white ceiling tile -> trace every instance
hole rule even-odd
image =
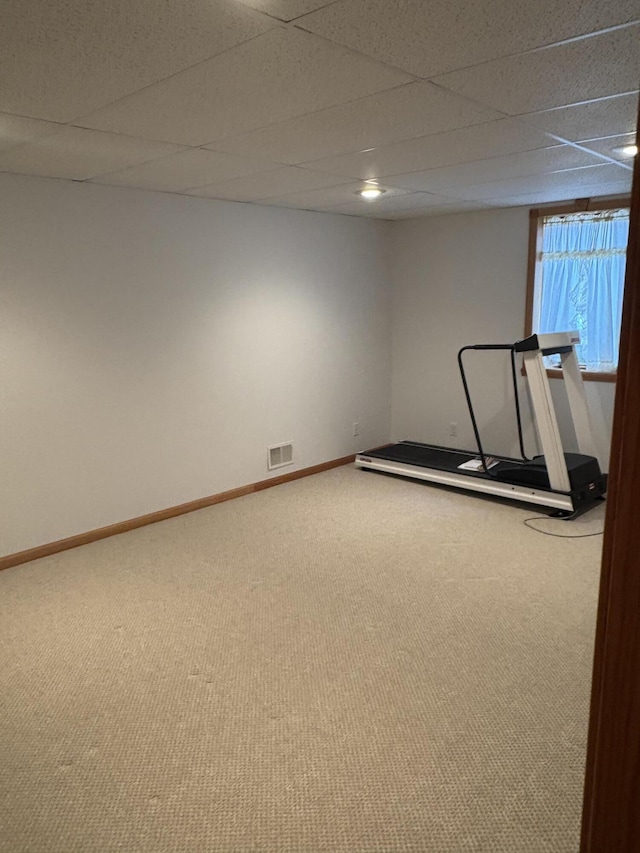
[[[95,113],[79,122],[84,126],[117,132],[126,131],[143,137],[185,144],[199,145],[327,107],[399,85],[407,81],[406,76],[308,34],[291,29],[277,29]]]
[[[322,210],[343,204],[358,203],[360,200],[356,193],[365,188],[365,184],[361,182],[350,182],[345,184],[291,194],[284,194],[280,197],[269,197],[262,200],[262,204],[297,208]],[[400,195],[408,195],[410,191],[379,184],[386,192],[384,198]]]
[[[104,133],[68,126],[56,125],[54,130],[47,136],[0,153],[0,171],[77,180],[85,180],[94,176],[163,156],[179,150],[178,146],[113,134]]]
[[[519,3],[511,0],[415,0],[344,0],[297,20],[297,25],[384,62],[424,78],[560,41],[638,19],[640,15],[640,2],[636,0],[618,0],[608,3],[601,0],[563,0],[560,12],[557,0],[538,0],[534,3]]]
[[[420,171],[516,152],[548,147],[552,140],[542,132],[535,131],[514,119],[504,119],[484,124],[411,140],[376,149],[372,151],[326,158],[306,164],[307,168],[364,179],[369,179]]]
[[[53,132],[59,125],[41,120],[0,113],[0,151],[15,147],[24,143],[35,140]]]
[[[95,179],[96,183],[149,189],[161,191],[176,192],[205,186],[217,181],[224,181],[275,168],[275,165],[255,158],[247,158],[200,149],[187,149],[166,157],[99,177]]]
[[[381,210],[363,211],[359,209],[350,210],[347,206],[343,208],[330,208],[317,210],[319,212],[334,215],[342,215],[352,217],[381,220],[379,221],[389,221],[395,218],[395,213],[391,211],[386,212]]]
[[[439,85],[511,115],[519,115],[637,90],[640,74],[640,26],[636,25],[556,46],[498,60],[438,77],[436,81]]]
[[[636,132],[632,133],[609,137],[582,141],[580,145],[594,152],[598,152],[621,162],[631,168],[633,165],[633,157],[622,153],[619,149],[624,146],[635,145],[637,140]]]
[[[429,193],[419,192],[406,194],[398,193],[384,195],[373,201],[368,201],[356,198],[346,204],[327,206],[323,209],[339,212],[368,215],[374,215],[402,210],[423,210],[445,206],[451,206],[452,199]]]
[[[601,160],[569,145],[562,145],[507,155],[425,171],[400,175],[393,178],[395,184],[414,190],[437,191],[442,188],[468,185],[509,178],[543,174],[547,172],[602,164]]]
[[[353,208],[345,207],[328,208],[319,210],[318,212],[335,215],[343,215],[381,221],[390,221],[396,219],[397,215],[396,211],[381,209],[369,209]]]
[[[488,183],[499,199],[547,196],[550,200],[604,192],[603,187],[629,187],[630,161],[620,161],[610,174],[595,166],[635,130],[640,70],[640,0],[565,0],[559,15],[557,0],[522,5],[509,0],[221,0],[111,0],[107,4],[89,0],[1,0],[3,24],[0,34],[0,170],[300,207],[343,206],[358,215],[390,218],[435,208],[435,192],[448,200],[441,208],[483,204]],[[365,179],[378,179],[391,189],[375,209],[352,195]],[[462,202],[462,188],[480,200]],[[405,195],[402,211],[391,193]],[[575,146],[557,144],[569,138]]]
[[[587,185],[580,188],[580,193],[576,195],[561,187],[555,190],[539,192],[533,191],[519,195],[509,196],[486,200],[486,204],[495,207],[509,207],[543,205],[555,202],[573,202],[577,197],[594,199],[624,196],[629,196],[629,189],[628,182],[610,182],[591,186]]]
[[[582,197],[585,193],[585,187],[593,187],[601,184],[620,183],[630,189],[632,173],[617,166],[604,164],[599,166],[580,168],[543,175],[532,176],[496,181],[456,188],[443,188],[439,190],[442,195],[463,200],[476,201],[494,200],[501,197],[525,195],[527,193],[547,193],[550,197],[565,193],[565,197]]]
[[[240,0],[243,4],[284,21],[290,21],[303,15],[311,12],[335,2],[335,0]]]
[[[490,206],[479,203],[473,203],[457,202],[457,203],[428,208],[422,210],[414,209],[407,209],[395,211],[388,218],[395,220],[421,218],[433,216],[438,216],[463,213],[467,213],[480,210],[485,210]]]
[[[398,141],[477,124],[502,117],[500,113],[480,106],[426,82],[416,82],[283,122],[212,144],[213,149],[258,154],[280,162],[295,164],[334,155],[392,143]]]
[[[67,122],[246,41],[278,25],[276,21],[242,5],[221,0],[164,0],[160,3],[149,0],[109,0],[105,2],[90,0],[27,0],[3,0],[0,35],[0,110],[63,122]]]
[[[633,132],[636,128],[638,112],[638,92],[610,97],[573,106],[563,107],[521,116],[522,120],[534,127],[552,133],[570,141]]]
[[[255,201],[260,199],[324,187],[347,182],[344,178],[309,171],[295,167],[283,167],[251,176],[217,183],[204,186],[189,193],[191,195],[222,199],[242,201]]]

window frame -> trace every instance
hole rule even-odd
[[[630,207],[631,199],[629,195],[604,200],[586,198],[563,204],[529,209],[529,231],[527,281],[525,311],[525,338],[532,334],[533,311],[535,291],[540,282],[541,272],[541,263],[539,259],[542,247],[543,219],[550,216],[586,212],[595,212]],[[608,373],[592,371],[581,371],[583,379],[588,381],[616,383],[617,371]],[[547,377],[564,379],[562,369],[547,368]]]

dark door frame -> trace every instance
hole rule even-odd
[[[619,364],[617,378],[608,492],[596,634],[580,853],[638,853],[640,849],[640,156],[636,156],[634,172]]]

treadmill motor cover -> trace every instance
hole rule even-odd
[[[544,456],[540,455],[525,463],[502,461],[490,471],[491,476],[501,481],[509,482],[514,484],[546,489],[550,488],[549,478]],[[598,462],[594,457],[576,453],[564,453],[572,492],[590,489],[596,490],[600,493],[604,492],[603,479]]]

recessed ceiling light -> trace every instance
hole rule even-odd
[[[622,146],[611,149],[616,153],[625,157],[635,157],[638,153],[638,146],[635,144],[631,144]]]
[[[357,192],[358,195],[367,200],[372,200],[376,199],[387,191],[379,188],[379,187],[372,186],[358,191]]]

